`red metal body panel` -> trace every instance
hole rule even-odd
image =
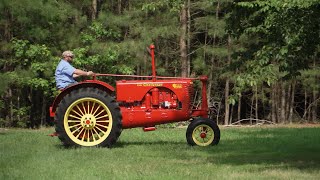
[[[160,124],[168,123],[173,122],[185,121],[190,119],[190,112],[185,110],[165,109],[154,109],[146,110],[142,108],[136,107],[128,108],[124,107],[120,107],[123,119],[122,120],[122,126],[125,130],[126,128],[143,127],[151,127]]]
[[[184,79],[178,79],[174,80],[159,80],[155,81],[151,80],[127,81],[117,81],[116,89],[117,93],[117,101],[119,102],[122,114],[122,122],[123,128],[144,127],[153,126],[159,124],[171,122],[184,121],[188,120],[190,118],[192,111],[190,112],[193,95],[193,84],[192,80]]]
[[[117,97],[117,101],[122,102],[120,101],[127,102],[141,101],[146,94],[147,92],[156,87],[163,87],[172,90],[178,97],[178,99],[183,99],[183,98],[188,92],[186,88],[187,88],[194,83],[190,80],[182,80],[176,79],[178,80],[156,80],[158,81],[147,80],[127,81],[125,80],[121,81],[117,81],[116,86]]]

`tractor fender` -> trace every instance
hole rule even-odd
[[[86,87],[93,87],[98,88],[105,91],[109,94],[112,94],[115,90],[116,89],[109,84],[105,82],[97,80],[85,80],[87,81],[83,81],[70,86],[69,86],[61,91],[55,99],[51,107],[50,108],[50,117],[54,117],[55,112],[58,105],[65,95],[66,96],[70,92],[74,90]]]

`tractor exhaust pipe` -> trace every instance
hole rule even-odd
[[[155,81],[156,81],[156,71],[155,58],[154,51],[155,47],[152,43],[150,46],[151,53],[152,63],[152,80]]]

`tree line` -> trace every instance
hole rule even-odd
[[[209,76],[208,95],[213,117],[220,124],[230,124],[242,119],[253,119],[268,120],[275,123],[310,122],[319,122],[320,61],[319,63],[320,40],[320,1],[316,0],[194,0],[80,0],[58,0],[54,1],[40,0],[0,0],[0,94],[0,127],[29,127],[33,128],[49,124],[48,108],[57,94],[54,78],[54,71],[64,50],[73,50],[76,56],[74,67],[101,73],[131,74],[146,75],[151,74],[151,63],[146,48],[151,44],[156,45],[157,75],[191,77],[203,74]],[[101,79],[114,85],[116,78]],[[196,96],[194,105],[201,100]],[[198,92],[200,87],[195,87]]]

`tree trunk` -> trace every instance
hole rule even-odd
[[[274,84],[272,84],[271,89],[271,118],[273,123],[276,123],[277,121],[277,113],[276,115],[277,109],[276,104],[277,100],[276,95],[276,85]]]
[[[18,94],[17,101],[17,109],[20,109],[20,94]],[[17,117],[17,118],[20,123],[21,119],[20,115],[18,112]]]
[[[258,89],[256,84],[255,89],[255,118],[258,119],[259,119],[258,116]]]
[[[183,77],[187,77],[188,75],[188,66],[187,49],[186,39],[187,23],[187,10],[186,3],[184,3],[181,9],[180,20],[180,48],[181,66],[181,76]]]
[[[187,52],[190,52],[191,44],[191,25],[190,21],[191,19],[190,8],[191,4],[191,0],[188,0],[187,9]],[[187,76],[190,76],[191,72],[191,62],[190,55],[187,55]]]
[[[293,110],[294,106],[295,94],[295,85],[296,83],[294,79],[292,83],[291,94],[291,99],[289,112],[289,116],[288,118],[290,123],[292,123],[293,119]]]
[[[43,127],[45,125],[46,119],[46,108],[47,110],[46,104],[47,100],[46,102],[46,98],[44,94],[42,94],[42,105],[41,114],[41,118],[40,127]]]
[[[230,115],[230,119],[229,117],[230,121],[229,124],[232,124],[233,118],[233,113],[234,105],[231,105],[231,109],[230,112],[231,110]]]
[[[12,90],[13,89],[9,88],[9,93],[10,107],[10,117],[9,115],[10,121],[10,125],[13,121],[13,103]]]
[[[285,123],[286,119],[286,93],[285,84],[282,80],[281,85],[281,102],[280,115],[280,119],[281,123]]]
[[[211,91],[213,83],[213,79],[214,63],[214,57],[213,55],[211,59],[211,63],[210,70],[208,80],[208,87],[207,94],[208,102],[211,98],[211,94],[212,90]]]
[[[218,0],[217,3],[216,9],[216,13],[215,16],[217,20],[219,19],[220,5],[220,0]]]
[[[304,115],[303,116],[304,120],[308,121],[308,119],[304,119],[308,116],[306,116],[308,111],[307,103],[308,101],[307,91],[305,89],[304,94],[305,95],[304,102]]]
[[[118,0],[118,14],[121,14],[122,8],[122,0]]]
[[[92,0],[92,12],[91,16],[92,20],[95,20],[97,17],[98,12],[97,14],[98,11],[97,10],[98,4],[97,5],[97,0]]]
[[[11,27],[12,15],[9,9],[6,9],[4,15],[5,13],[5,17],[6,15],[4,22],[5,20],[4,27],[4,38],[8,43],[12,38],[12,32]]]
[[[238,107],[237,115],[237,119],[238,121],[241,120],[241,100],[242,96],[240,92],[239,94]]]
[[[209,101],[211,98],[212,87],[214,82],[213,81],[213,73],[216,66],[215,61],[215,57],[213,54],[210,60],[211,64],[210,66],[209,79],[208,86],[208,90],[207,95]],[[220,4],[219,0],[217,3],[216,10],[215,18],[218,19],[219,19]],[[216,34],[214,31],[213,37],[213,41],[212,45],[215,46],[216,46]],[[207,45],[208,34],[206,33],[205,33],[205,49]],[[206,59],[206,54],[204,50],[204,59]],[[207,25],[206,23],[206,30],[208,30]]]
[[[276,91],[276,111],[277,119],[277,123],[281,123],[281,82],[277,82]]]
[[[150,74],[148,70],[150,68],[147,67],[148,61],[148,57],[150,56],[146,55],[145,54],[143,61],[143,71],[145,75],[150,75]]]
[[[315,123],[316,123],[317,117],[317,91],[313,90],[313,100],[312,104],[313,102],[312,109],[312,122]]]
[[[226,109],[225,116],[225,123],[227,126],[229,119],[229,113],[230,115],[229,108],[229,101],[228,103],[229,97],[230,87],[229,82],[229,78],[226,79],[225,90],[225,105]],[[228,58],[227,65],[230,65],[231,61],[231,37],[232,36],[228,35]]]
[[[164,65],[165,69],[167,69],[168,71],[169,67],[169,60],[170,62],[169,56],[165,56],[165,64]]]
[[[210,65],[210,71],[208,73],[208,79],[207,96],[209,102],[211,99],[211,92],[213,91],[212,89],[213,79],[214,63],[214,57],[213,54],[210,60],[211,64]],[[207,41],[208,35],[209,34],[205,33],[204,42],[204,44],[203,59],[206,64],[206,59],[207,55],[206,57]],[[215,38],[214,36],[213,43],[214,44],[215,42]],[[207,24],[206,26],[206,31],[208,31]]]
[[[35,90],[31,88],[30,94],[31,98],[30,103],[31,101],[30,112],[30,125],[28,125],[32,128],[35,128],[36,113],[36,109],[35,106],[37,103],[37,98],[34,97],[38,97],[36,95],[36,90]]]
[[[290,121],[289,118],[291,103],[291,98],[292,98],[291,96],[292,92],[291,94],[292,90],[292,79],[290,83],[291,84],[289,84],[287,93],[285,94],[287,94],[286,103],[286,113],[287,111],[286,115],[286,119],[289,121]]]
[[[311,115],[312,117],[311,110],[311,106],[310,106],[312,102],[312,97],[309,98],[309,102],[308,105],[309,103],[307,110],[307,121],[310,122],[311,120]]]
[[[229,106],[230,107],[228,99],[229,99],[229,79],[227,78],[225,85],[225,125],[228,125],[229,119],[229,112],[230,114],[229,110]]]
[[[250,125],[252,125],[252,120],[253,118],[252,119],[253,113],[253,108],[254,104],[253,106],[254,102],[254,96],[253,94],[251,98],[250,111]]]
[[[312,104],[313,102],[312,111],[312,122],[315,123],[316,123],[317,115],[317,103],[318,105],[317,101],[317,97],[318,91],[317,93],[316,89],[313,89],[313,93],[312,94],[313,96],[313,100]],[[316,59],[314,55],[313,62],[313,68],[316,68]]]

